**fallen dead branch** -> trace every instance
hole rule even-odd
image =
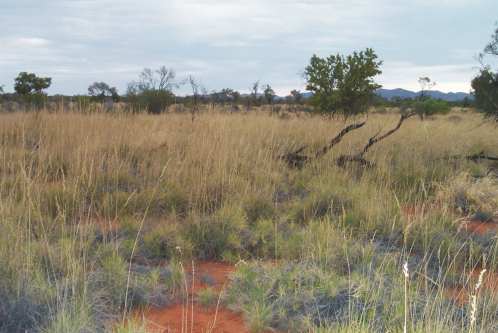
[[[343,168],[349,163],[356,163],[363,167],[368,168],[372,168],[376,165],[374,163],[367,160],[360,156],[356,155],[342,155],[336,161],[337,165]]]
[[[498,161],[498,156],[494,156],[488,155],[483,151],[480,152],[476,154],[469,155],[463,156],[465,155],[455,155],[447,157],[443,157],[443,159],[458,160],[464,159],[467,160],[477,163],[481,162],[483,160],[494,161]]]
[[[279,156],[279,158],[286,162],[288,166],[297,168],[301,168],[307,163],[313,160],[319,159],[325,155],[336,145],[341,142],[344,137],[350,132],[362,127],[367,123],[364,120],[363,122],[351,124],[343,129],[326,145],[317,151],[313,156],[308,156],[301,153],[309,146],[307,145],[302,146],[296,150],[286,154]]]
[[[383,140],[398,131],[406,120],[416,115],[415,111],[410,113],[402,114],[396,126],[382,135],[379,136],[380,132],[379,132],[369,139],[368,142],[362,150],[361,152],[355,155],[343,155],[338,158],[337,163],[340,167],[345,167],[347,163],[359,163],[361,166],[370,168],[374,166],[375,164],[365,159],[364,156],[372,146]]]
[[[465,159],[470,160],[477,163],[478,162],[481,160],[487,160],[494,161],[498,161],[498,157],[496,156],[494,156],[486,155],[483,150],[482,152],[481,152],[477,154],[466,156]]]

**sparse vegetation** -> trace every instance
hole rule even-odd
[[[332,332],[402,330],[405,316],[405,279],[400,269],[406,259],[410,268],[408,331],[469,331],[471,307],[448,296],[450,288],[473,288],[475,281],[467,273],[480,267],[495,272],[498,253],[495,234],[474,234],[463,230],[464,217],[478,218],[491,226],[498,210],[496,161],[455,158],[481,151],[498,152],[493,124],[484,124],[476,113],[453,111],[449,115],[439,114],[430,122],[414,118],[407,120],[402,131],[394,133],[369,152],[369,159],[377,165],[373,169],[340,168],[333,163],[338,156],[352,154],[388,123],[395,123],[400,115],[394,113],[372,114],[367,124],[336,145],[334,152],[300,169],[292,169],[275,157],[299,142],[314,147],[327,138],[331,130],[338,130],[342,124],[319,117],[293,117],[284,120],[262,110],[248,114],[229,114],[201,108],[194,123],[187,114],[173,113],[159,116],[119,113],[13,113],[1,115],[0,136],[3,152],[1,160],[0,281],[0,331],[82,332],[131,330],[136,323],[124,324],[123,316],[145,305],[163,306],[176,297],[185,297],[188,274],[181,262],[189,263],[191,258],[239,263],[221,303],[242,313],[251,331]],[[498,306],[491,286],[483,282],[472,330],[484,332],[496,332]],[[218,303],[218,290],[202,289],[193,300],[212,308]],[[460,122],[451,122],[448,118],[458,115]]]
[[[144,69],[136,82],[130,83],[125,97],[104,82],[94,82],[88,89],[88,96],[50,97],[44,93],[53,81],[24,71],[15,79],[15,94],[0,94],[9,106],[0,116],[0,332],[30,332],[57,333],[178,331],[190,333],[224,331],[260,333],[273,332],[498,332],[498,147],[495,122],[484,122],[469,100],[457,104],[431,98],[435,84],[429,77],[420,77],[421,92],[408,99],[383,99],[375,95],[382,62],[371,48],[348,55],[313,56],[304,72],[308,93],[292,90],[291,95],[280,99],[268,83],[261,88],[257,80],[246,95],[228,88],[209,93],[193,75],[180,82],[171,68]],[[473,82],[476,109],[492,119],[498,119],[497,74],[485,64]],[[498,56],[498,29],[483,53]],[[19,39],[19,45],[43,46],[51,43],[42,39]],[[173,90],[186,84],[190,94],[176,97]],[[28,112],[19,101],[38,112]]]

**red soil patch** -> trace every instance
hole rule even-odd
[[[194,264],[194,271],[191,266],[186,268],[191,280],[193,272],[195,276],[194,287],[193,293],[196,294],[200,290],[210,287],[217,291],[221,291],[228,281],[229,275],[235,271],[235,266],[224,263],[216,262],[202,262]],[[191,285],[189,287],[191,290]]]
[[[456,303],[462,306],[466,304],[469,300],[469,295],[468,291],[461,287],[452,287],[450,288],[446,288],[444,291],[445,296],[450,299],[454,301]]]
[[[483,222],[478,220],[472,219],[472,220],[464,222],[462,226],[464,230],[470,233],[482,236],[493,233],[497,233],[498,231],[498,224],[495,220],[487,222]]]
[[[481,273],[481,269],[476,269],[470,273],[470,279],[469,284],[466,288],[462,287],[447,288],[445,291],[446,296],[462,306],[468,303],[470,299],[471,292],[473,292],[476,284]],[[461,229],[468,233],[483,236],[498,232],[498,223],[495,219],[485,222],[475,219],[466,219],[461,225]],[[480,290],[480,293],[484,293],[490,295],[494,298],[498,299],[498,273],[487,271],[483,277],[483,283]]]
[[[193,329],[192,326],[191,317],[192,309],[190,304],[188,308],[187,319],[182,320],[185,316],[185,308],[180,304],[163,309],[151,309],[144,313],[144,318],[147,323],[147,328],[150,332],[159,333],[182,333],[182,325],[185,332],[203,333],[207,332],[226,333],[242,333],[249,332],[245,326],[242,316],[222,308],[218,309],[217,314],[215,308],[210,309],[206,309],[194,303]]]
[[[477,269],[470,273],[470,279],[469,284],[467,288],[459,287],[447,288],[445,291],[445,295],[449,298],[453,300],[460,305],[464,305],[468,303],[470,299],[471,292],[473,292],[476,284],[481,273],[481,269]],[[486,272],[483,278],[483,282],[479,292],[480,294],[484,294],[491,295],[493,298],[498,300],[498,273],[492,272]]]
[[[494,292],[498,292],[498,273],[494,272],[491,272],[487,271],[484,276],[483,279],[483,287],[481,288]],[[477,281],[481,272],[480,270],[474,270],[471,274],[473,282]]]
[[[204,332],[229,333],[244,333],[249,332],[244,323],[243,317],[239,314],[221,307],[217,311],[215,307],[207,309],[199,305],[194,302],[193,311],[190,296],[197,294],[200,290],[210,287],[218,292],[222,292],[228,280],[230,274],[235,271],[235,267],[229,264],[214,262],[201,262],[194,265],[194,287],[192,291],[192,267],[185,267],[190,279],[189,284],[189,305],[186,307],[180,303],[169,307],[157,309],[152,308],[134,316],[145,319],[147,327],[151,332],[170,333],[181,333],[183,327],[183,332],[204,333]],[[193,313],[193,326],[192,323],[192,311]]]

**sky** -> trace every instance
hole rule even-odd
[[[128,82],[135,80],[144,67],[155,68],[163,65],[176,71],[178,80],[193,74],[208,91],[229,87],[245,93],[255,81],[271,85],[278,94],[284,95],[293,89],[304,89],[305,81],[302,74],[312,55],[325,56],[338,53],[345,54],[371,46],[383,61],[382,73],[376,80],[386,88],[402,88],[419,91],[418,77],[428,76],[438,83],[434,89],[447,92],[456,91],[469,92],[471,80],[478,68],[477,55],[489,41],[498,19],[498,0],[139,0],[0,0],[0,83],[6,91],[12,91],[14,78],[23,70],[54,78],[49,94],[85,94],[89,85],[96,81],[105,81],[124,94]]]

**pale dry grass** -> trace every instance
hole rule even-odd
[[[334,164],[337,157],[358,152],[371,136],[394,127],[399,117],[396,113],[371,114],[365,127],[350,134],[326,156],[300,170],[288,168],[277,156],[305,144],[310,146],[305,152],[311,155],[346,125],[344,120],[290,113],[285,116],[262,111],[227,113],[213,111],[200,113],[193,123],[189,114],[171,113],[154,116],[143,114],[50,112],[0,114],[0,273],[4,282],[0,287],[17,296],[26,290],[25,281],[35,281],[36,290],[27,295],[51,317],[65,318],[79,312],[73,308],[67,310],[74,294],[85,311],[85,317],[72,322],[86,323],[95,313],[106,312],[105,296],[95,303],[88,282],[101,265],[101,251],[113,252],[104,268],[118,273],[126,272],[131,253],[127,241],[134,240],[155,255],[179,246],[189,255],[201,254],[231,260],[265,253],[266,258],[324,262],[344,267],[346,260],[339,255],[326,252],[322,246],[342,237],[326,233],[337,229],[348,234],[347,247],[353,249],[355,240],[391,240],[402,252],[417,251],[409,239],[415,242],[425,261],[441,252],[439,237],[442,232],[449,232],[437,216],[419,217],[416,224],[399,213],[405,205],[436,207],[443,219],[452,221],[456,214],[449,209],[455,191],[453,181],[462,173],[484,176],[487,166],[449,157],[485,151],[493,155],[498,155],[497,128],[472,112],[458,112],[428,120],[409,119],[397,133],[372,148],[365,157],[377,164],[373,170],[341,169]],[[218,244],[202,253],[204,235],[209,240],[231,248],[229,254],[221,253]],[[94,231],[106,227],[115,233],[108,239],[105,233],[101,245]],[[323,229],[307,226],[313,220],[324,220]],[[117,289],[116,303],[120,301],[120,283],[112,281],[111,287]],[[438,192],[444,194],[438,206],[432,206]],[[452,246],[446,245],[449,249],[446,255],[457,253]],[[247,241],[254,233],[263,239]],[[221,225],[212,234],[210,224]],[[43,319],[37,319],[35,324],[45,326]],[[481,253],[473,248],[472,255],[478,257]],[[53,276],[63,277],[63,285]],[[330,223],[336,223],[334,228],[325,227]],[[120,230],[128,230],[124,237]],[[248,215],[256,216],[252,222]]]

